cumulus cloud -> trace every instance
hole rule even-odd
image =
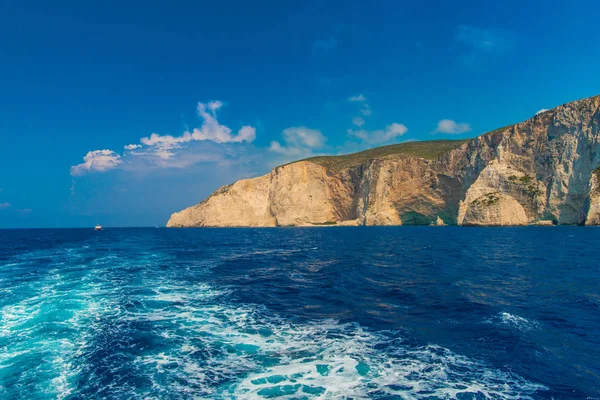
[[[273,152],[283,154],[289,156],[307,156],[311,154],[316,150],[320,149],[324,146],[327,139],[320,131],[300,126],[302,127],[292,127],[288,128],[283,131],[283,139],[286,144],[283,145],[277,141],[272,141],[270,145],[269,150]]]
[[[386,135],[383,139],[387,140],[398,137],[403,135],[408,131],[407,127],[403,124],[395,123],[390,124],[386,129]]]
[[[148,137],[141,138],[141,143],[148,148],[148,152],[152,153],[162,159],[168,159],[177,154],[173,151],[180,148],[186,143],[193,141],[212,141],[218,143],[237,143],[246,142],[250,143],[256,138],[256,131],[254,127],[250,126],[242,126],[237,134],[233,134],[232,130],[228,127],[219,123],[216,113],[224,104],[219,101],[212,101],[208,103],[199,103],[197,108],[198,114],[203,120],[202,127],[193,129],[191,132],[185,131],[181,136],[163,135],[154,133]]]
[[[10,203],[6,202],[2,203],[0,203],[0,209],[5,209],[10,207],[11,205]]]
[[[283,146],[277,141],[271,141],[269,151],[285,155],[287,156],[300,157],[311,153],[310,149],[296,147],[288,146]]]
[[[404,124],[396,123],[392,123],[384,129],[371,131],[363,130],[357,130],[349,129],[348,132],[349,135],[360,139],[365,142],[369,144],[378,144],[388,142],[397,138],[405,134],[409,130]]]
[[[284,130],[283,133],[286,143],[290,145],[299,146],[303,146],[314,149],[321,148],[324,144],[326,140],[325,136],[318,130],[316,130],[304,127],[292,127]]]
[[[549,111],[549,109],[545,109],[544,108],[540,109],[540,110],[536,112],[536,115],[543,113],[547,111]]]
[[[96,150],[88,152],[84,158],[84,162],[71,168],[70,172],[72,176],[79,176],[91,172],[104,172],[116,168],[122,163],[121,156],[111,150]]]
[[[438,122],[436,130],[432,133],[453,134],[459,134],[467,132],[472,130],[470,124],[466,123],[456,123],[455,121],[448,119],[443,119]]]
[[[185,132],[183,135],[176,137],[169,135],[161,135],[153,132],[149,137],[145,137],[140,140],[142,144],[146,146],[148,150],[144,152],[135,153],[135,155],[148,154],[152,154],[162,159],[168,159],[175,155],[174,150],[180,148],[183,143],[186,143],[192,140],[192,136],[189,132]]]
[[[121,166],[127,166],[127,168],[156,166],[161,167],[179,167],[188,166],[195,162],[210,161],[215,160],[215,151],[211,154],[194,154],[190,151],[185,151],[184,147],[189,147],[190,142],[211,142],[219,144],[251,142],[257,137],[255,128],[247,125],[243,126],[234,134],[231,128],[221,124],[217,118],[217,111],[223,107],[224,103],[220,101],[211,101],[207,103],[198,103],[197,112],[202,121],[202,127],[184,131],[180,136],[164,135],[153,133],[149,136],[140,139],[140,144],[129,144],[124,146],[124,159],[118,154],[110,150],[98,150],[89,152],[84,158],[84,163],[71,167],[71,175],[78,176],[91,172],[103,172]]]
[[[244,126],[238,131],[237,135],[232,135],[232,130],[228,127],[219,123],[216,116],[216,111],[222,107],[223,103],[219,101],[213,101],[208,104],[198,103],[198,114],[203,120],[203,125],[199,128],[194,129],[191,133],[192,140],[210,140],[219,143],[227,143],[252,142],[255,138],[255,128],[250,126]]]

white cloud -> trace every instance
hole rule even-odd
[[[314,150],[320,149],[324,146],[327,139],[320,131],[300,126],[302,127],[292,127],[288,128],[283,131],[283,138],[286,145],[282,145],[276,141],[272,141],[270,145],[269,150],[273,152],[283,154],[289,156],[307,156],[313,153]]]
[[[432,133],[453,134],[459,134],[467,132],[472,130],[470,124],[466,123],[456,123],[455,121],[447,119],[443,119],[438,122],[436,130]]]
[[[405,134],[409,130],[404,124],[396,123],[392,123],[384,129],[380,130],[369,131],[365,130],[358,130],[348,129],[348,135],[356,137],[369,144],[378,144],[387,142],[395,139]]]
[[[543,113],[547,111],[549,111],[549,109],[545,109],[544,108],[540,109],[540,110],[536,112],[536,115]]]
[[[408,129],[404,124],[396,123],[392,123],[385,128],[385,129],[373,130],[372,131],[363,129],[348,129],[348,135],[359,139],[364,143],[370,145],[379,144],[391,141],[405,134]],[[348,102],[353,103],[358,103],[360,106],[360,115],[353,117],[352,122],[356,127],[361,128],[366,122],[364,117],[371,116],[372,112],[366,98],[362,93],[348,98]]]
[[[254,127],[250,126],[242,126],[236,135],[232,134],[232,130],[228,127],[219,123],[216,114],[217,110],[223,107],[224,103],[220,101],[212,101],[206,104],[204,103],[198,103],[197,111],[203,122],[201,127],[193,129],[192,132],[186,131],[181,136],[163,135],[154,133],[149,137],[145,137],[141,139],[141,143],[149,148],[149,152],[164,160],[173,157],[176,153],[174,150],[181,148],[183,144],[193,141],[212,141],[218,143],[237,143],[246,142],[251,143],[256,138],[256,131]]]
[[[355,103],[359,103],[361,106],[360,113],[365,116],[369,116],[373,113],[372,112],[369,105],[366,100],[365,96],[362,94],[357,94],[359,95],[355,95],[348,98],[348,102]]]
[[[5,209],[10,207],[11,205],[10,203],[6,202],[2,203],[0,203],[0,209]]]
[[[188,142],[191,140],[191,136],[189,132],[185,132],[182,136],[176,137],[169,135],[160,135],[156,133],[152,133],[149,137],[145,137],[141,139],[141,143],[147,146],[175,146],[180,143]]]
[[[357,94],[359,95],[352,96],[348,98],[348,101],[351,102],[365,102],[366,100],[365,96],[362,94]]]
[[[125,152],[123,158],[118,154],[110,150],[98,150],[89,152],[84,158],[84,163],[71,167],[71,175],[79,176],[89,172],[102,172],[119,167],[126,167],[127,169],[146,168],[153,166],[162,167],[182,167],[191,165],[195,162],[214,161],[220,159],[214,155],[215,149],[211,150],[213,154],[195,154],[191,151],[185,151],[185,147],[189,147],[192,142],[211,142],[219,144],[251,142],[256,138],[256,129],[251,126],[242,126],[236,134],[228,127],[219,123],[216,113],[225,105],[220,101],[211,101],[207,103],[198,103],[197,111],[202,121],[201,128],[194,128],[191,132],[187,130],[179,136],[167,135],[161,135],[153,132],[150,136],[141,138],[140,144],[129,144],[124,146]]]
[[[301,146],[307,147],[313,149],[317,149],[323,147],[326,140],[325,136],[318,130],[316,130],[304,127],[291,127],[284,130],[283,133],[285,140],[288,145]]]
[[[288,156],[301,157],[307,154],[311,154],[310,149],[296,147],[286,146],[282,146],[278,141],[271,141],[269,149],[270,151]]]
[[[255,138],[255,128],[250,126],[242,126],[237,135],[232,135],[232,130],[228,127],[220,124],[217,119],[216,115],[216,111],[222,107],[223,103],[219,101],[213,101],[207,104],[198,103],[198,114],[203,119],[203,123],[200,129],[196,128],[191,134],[193,140],[210,140],[219,143],[232,143],[247,142],[251,143]]]
[[[180,148],[183,143],[186,143],[192,140],[192,135],[188,132],[184,132],[183,135],[176,137],[169,135],[160,135],[156,133],[152,133],[149,137],[145,137],[140,140],[142,144],[152,149],[145,152],[134,153],[134,155],[147,154],[153,154],[162,159],[168,159],[175,155],[175,154],[172,150]]]
[[[387,140],[401,136],[405,134],[408,130],[408,128],[403,124],[395,123],[393,123],[387,127],[386,128],[386,135],[383,139]]]
[[[88,152],[84,158],[84,163],[71,167],[70,173],[74,176],[78,176],[83,175],[89,172],[104,172],[116,168],[122,163],[120,155],[111,150],[97,150]]]
[[[210,101],[208,104],[208,108],[213,112],[215,112],[223,106],[225,104],[222,102],[217,100],[215,101]],[[198,108],[199,109],[202,104],[203,103],[199,103]]]
[[[358,117],[354,117],[352,121],[353,124],[358,127],[362,127],[365,123],[364,118],[357,116]]]
[[[228,148],[227,145],[217,144],[210,141],[200,141],[188,143],[180,148],[168,150],[155,148],[151,151],[141,151],[132,153],[122,165],[122,169],[129,171],[147,171],[158,168],[187,168],[199,163],[219,163],[227,159],[231,155],[234,150]]]

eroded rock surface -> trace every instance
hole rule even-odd
[[[585,225],[600,225],[600,168],[599,168],[592,172],[592,175],[590,179],[589,189],[589,193],[586,204],[586,208],[584,212],[584,219]]]
[[[596,225],[600,223],[600,193],[598,175],[592,172],[600,165],[600,95],[569,103],[539,114],[524,122],[499,129],[466,141],[436,141],[395,145],[346,156],[313,158],[275,168],[271,173],[258,178],[243,180],[221,188],[201,203],[172,215],[167,225],[171,227],[228,226],[387,225],[441,224],[490,225],[515,225],[547,223]]]

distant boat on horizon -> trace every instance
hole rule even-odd
[[[95,231],[99,231],[103,230],[103,227],[99,224],[97,224],[94,228]]]

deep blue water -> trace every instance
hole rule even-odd
[[[376,398],[381,399],[600,398],[600,229],[576,227],[532,228],[360,227],[354,228],[270,229],[108,229],[99,233],[91,230],[0,230],[0,399],[190,398]]]

